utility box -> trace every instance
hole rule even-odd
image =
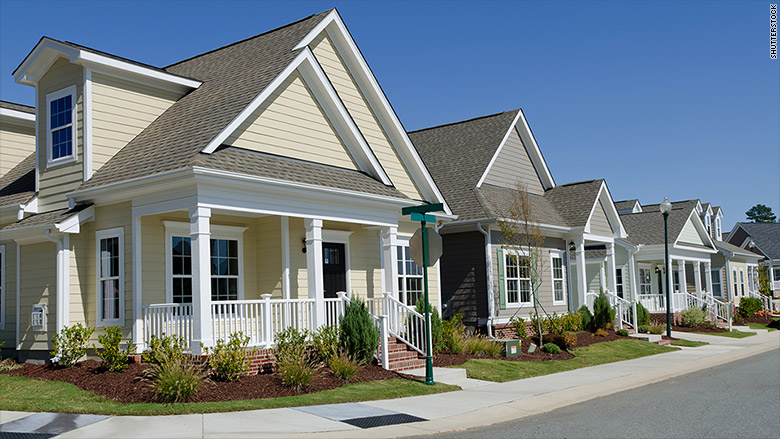
[[[507,339],[505,340],[501,340],[504,344],[504,356],[507,358],[514,358],[520,356],[522,353],[522,349],[521,340],[511,339]]]

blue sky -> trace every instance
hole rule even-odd
[[[564,1],[535,2],[206,2],[46,2],[1,0],[0,5],[0,99],[32,105],[34,89],[13,83],[12,72],[43,35],[73,42],[160,67],[336,6],[407,130],[411,130],[522,107],[558,184],[594,178],[605,178],[615,199],[639,198],[643,203],[698,198],[724,207],[726,231],[755,203],[767,204],[780,216],[780,64],[769,57],[769,1],[670,2]]]

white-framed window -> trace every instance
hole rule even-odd
[[[616,267],[616,291],[617,295],[621,298],[624,298],[624,282],[623,269],[622,267],[618,267],[617,269]]]
[[[718,241],[722,240],[721,221],[720,217],[716,217],[715,222],[715,231],[716,235],[715,236]]]
[[[6,277],[6,260],[5,245],[0,245],[0,329],[4,328],[5,322],[5,309],[6,283],[5,281]]]
[[[410,255],[410,248],[408,242],[402,243],[400,241],[396,248],[397,254],[397,263],[398,273],[397,271],[398,290],[401,301],[407,305],[411,306],[415,306],[418,300],[422,299],[424,295],[423,284],[423,269],[414,262]]]
[[[706,215],[705,218],[704,222],[706,229],[707,233],[710,235],[712,235],[712,228],[711,219],[710,215]]]
[[[529,257],[525,254],[507,251],[505,255],[505,276],[506,298],[507,306],[518,306],[530,304],[532,296],[531,279],[531,274]]]
[[[639,277],[638,281],[639,283],[639,293],[642,295],[652,294],[652,280],[651,269],[648,267],[639,267]]]
[[[111,229],[96,231],[96,258],[98,326],[112,326],[116,325],[123,326],[124,322],[124,228]]]
[[[47,148],[47,167],[69,162],[75,161],[77,145],[76,140],[77,101],[75,85],[49,94],[46,98]]]
[[[745,286],[746,288],[745,275],[744,271],[741,267],[739,270],[740,284],[740,295],[745,298]]]
[[[565,272],[563,262],[563,252],[550,251],[551,261],[552,290],[553,294],[553,304],[555,305],[566,304]]]
[[[678,270],[673,270],[673,291],[675,292],[679,292],[680,290],[680,274]]]
[[[732,271],[733,295],[736,296],[738,292],[738,283],[737,274],[737,270],[736,268],[732,270]]]
[[[722,297],[723,295],[721,281],[721,273],[720,269],[711,270],[712,287],[713,291],[712,292],[714,297]]]
[[[780,267],[776,267],[778,266],[772,268],[773,276],[773,280],[776,281],[780,281]]]
[[[212,301],[240,300],[244,299],[243,282],[243,233],[246,227],[224,226],[211,224],[210,229],[210,261],[211,297]],[[186,223],[164,221],[166,232],[166,302],[171,303],[192,303],[193,270],[192,265],[192,251],[190,233],[190,225]]]

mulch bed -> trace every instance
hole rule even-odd
[[[108,372],[100,370],[98,361],[86,360],[68,368],[62,368],[52,365],[44,365],[24,364],[22,368],[13,371],[3,372],[9,375],[45,380],[63,381],[121,403],[143,403],[158,402],[148,382],[141,379],[143,372],[148,366],[144,364],[130,364],[125,372]],[[312,393],[341,387],[345,383],[326,368],[320,368],[315,373],[315,378],[310,385],[299,392],[289,387],[284,386],[278,373],[266,373],[246,376],[235,382],[206,381],[201,386],[195,398],[190,402],[207,402],[249,399],[264,399]],[[383,369],[375,364],[362,367],[351,383],[364,382],[397,378],[417,378]]]
[[[739,321],[741,323],[757,323],[768,324],[777,318],[775,317],[767,316],[763,317],[756,315],[746,318],[735,318],[735,321]]]
[[[719,333],[728,332],[727,328],[716,327],[702,324],[692,327],[673,325],[672,328],[673,331],[688,332],[702,332]],[[666,327],[664,324],[664,330]]]
[[[442,367],[460,365],[471,359],[494,359],[508,361],[537,361],[568,360],[576,357],[575,355],[567,351],[563,351],[558,354],[552,354],[544,352],[538,347],[538,336],[531,339],[526,339],[522,340],[522,354],[516,358],[490,357],[462,353],[456,354],[445,352],[441,352],[435,355],[433,359],[433,363],[435,367]],[[577,339],[577,343],[575,347],[583,347],[591,344],[629,338],[629,337],[617,335],[614,331],[610,330],[605,337],[597,336],[587,331],[576,333]],[[533,353],[529,353],[528,350],[532,342],[537,345],[537,349]]]

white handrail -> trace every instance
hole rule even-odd
[[[425,319],[423,315],[394,298],[388,293],[384,293],[384,310],[388,318],[388,332],[407,345],[418,352],[424,355],[426,354],[425,323]]]

